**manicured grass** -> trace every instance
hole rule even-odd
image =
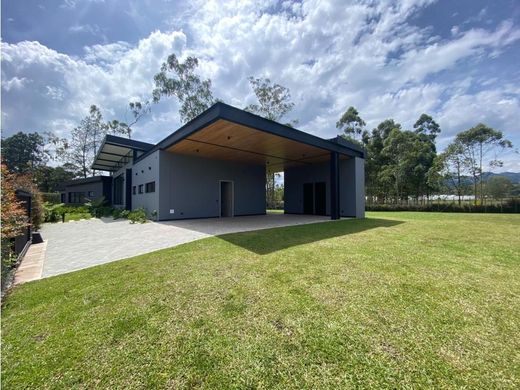
[[[397,213],[370,213],[367,220],[345,220],[215,237],[142,256],[19,286],[10,294],[3,308],[2,335],[2,388],[276,388],[280,389],[323,388],[520,388],[520,215]]]
[[[65,216],[65,222],[72,221],[77,221],[83,219],[89,219],[93,218],[91,214],[89,213],[66,213]]]

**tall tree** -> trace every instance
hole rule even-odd
[[[119,120],[114,120],[107,122],[110,132],[127,136],[130,140],[132,138],[133,126],[139,122],[143,117],[151,112],[151,106],[149,101],[142,102],[138,101],[129,102],[128,107],[132,115],[133,119],[127,123]]]
[[[481,205],[484,201],[483,184],[483,165],[488,155],[494,151],[494,157],[488,162],[491,167],[498,167],[502,165],[502,161],[497,158],[499,152],[512,147],[511,141],[505,139],[502,132],[494,129],[484,124],[480,123],[478,125],[460,133],[456,137],[456,141],[460,143],[465,158],[464,161],[472,176],[474,185],[475,204],[477,204],[477,184],[480,183],[480,191]]]
[[[294,108],[294,104],[291,100],[291,97],[289,89],[277,83],[272,83],[269,78],[259,78],[249,77],[248,79],[259,104],[251,104],[244,108],[246,110],[273,121],[280,121]],[[293,126],[297,122],[294,121],[286,124]]]
[[[273,83],[267,78],[259,78],[249,77],[248,79],[259,104],[251,104],[244,108],[245,110],[274,121],[280,121],[294,108],[294,103],[290,101],[291,97],[289,89],[279,84]],[[268,207],[274,207],[275,203],[276,179],[276,172],[272,172],[268,169],[266,173],[266,190]],[[297,119],[285,124],[291,127],[297,123]]]
[[[70,139],[59,140],[56,152],[59,159],[70,167],[74,167],[73,171],[80,172],[80,176],[87,177],[94,173],[91,166],[104,137],[108,134],[127,134],[129,126],[119,121],[105,122],[100,109],[95,105],[90,105],[89,112],[71,132]]]
[[[462,195],[466,187],[466,183],[464,179],[465,171],[467,167],[465,163],[463,146],[459,142],[455,141],[448,146],[444,152],[439,155],[443,165],[441,167],[443,176],[448,182],[451,188],[454,188],[460,205],[462,202]]]
[[[414,128],[417,134],[422,134],[429,136],[433,141],[441,131],[440,126],[434,121],[432,117],[428,115],[423,113],[414,125]]]
[[[401,125],[390,118],[381,123],[369,133],[368,131],[363,131],[363,144],[367,152],[365,163],[365,175],[367,192],[370,202],[375,200],[384,202],[387,198],[391,189],[388,182],[383,180],[379,175],[383,168],[388,162],[388,157],[382,154],[385,142],[388,137],[393,130],[401,130]]]
[[[347,139],[356,140],[360,137],[363,131],[366,124],[364,120],[360,116],[358,112],[354,107],[350,106],[345,113],[341,116],[340,120],[336,124],[336,128],[343,129],[344,135]]]
[[[38,133],[29,133],[19,132],[2,140],[1,148],[2,154],[2,158],[10,171],[16,173],[23,173],[31,171],[37,167],[45,165],[48,161],[50,157],[45,147],[46,143],[45,137]]]
[[[155,88],[152,93],[154,103],[158,103],[162,96],[175,96],[179,101],[181,106],[179,111],[182,123],[185,123],[193,119],[215,103],[211,89],[211,79],[202,80],[194,71],[198,66],[198,59],[194,57],[188,57],[184,62],[180,62],[175,54],[171,54],[168,58],[166,62],[162,64],[160,72],[154,76]],[[170,72],[174,77],[169,77]]]

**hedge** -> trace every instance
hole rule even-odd
[[[42,193],[43,201],[47,203],[50,203],[54,204],[61,203],[61,197],[60,193],[56,192],[57,193]]]
[[[380,204],[376,204],[366,205],[366,211],[412,211],[435,212],[455,212],[478,213],[520,213],[520,198],[513,198],[501,204],[483,205],[474,205],[467,203],[459,205],[458,203],[435,203],[422,205]]]

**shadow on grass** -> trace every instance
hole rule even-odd
[[[315,242],[326,239],[353,234],[376,228],[389,228],[405,222],[395,220],[372,218],[364,219],[353,219],[310,224],[268,229],[239,233],[226,234],[217,236],[221,239],[255,253],[261,255],[269,254],[281,250],[296,246]]]

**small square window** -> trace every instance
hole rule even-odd
[[[94,196],[94,192],[93,191],[89,191],[88,193],[88,197],[93,197]]]
[[[151,193],[155,192],[155,182],[148,182],[150,183],[146,183],[146,190],[145,188],[146,193]]]
[[[139,194],[142,194],[143,192],[143,187],[144,187],[142,183],[140,186],[139,184],[138,190]]]

